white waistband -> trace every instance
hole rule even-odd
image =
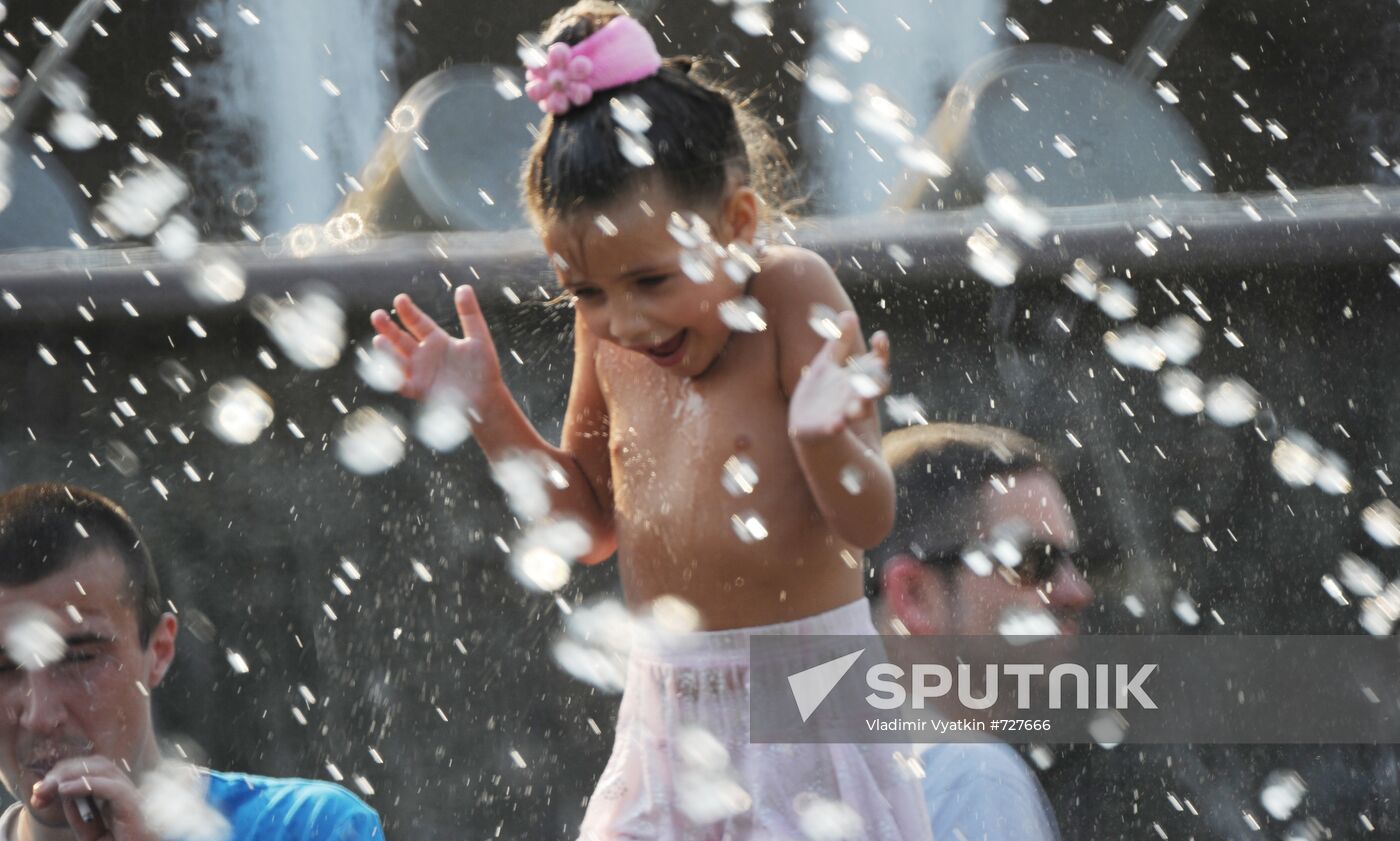
[[[660,632],[633,636],[632,654],[651,659],[658,658],[668,660],[698,658],[708,658],[731,656],[748,658],[750,637],[761,635],[867,635],[876,633],[869,601],[864,597],[828,611],[788,622],[715,631],[703,631],[680,634]]]

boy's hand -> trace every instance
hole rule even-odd
[[[62,760],[55,765],[30,794],[31,805],[39,810],[56,800],[62,801],[64,815],[75,838],[85,841],[158,841],[157,835],[149,829],[141,810],[141,795],[134,781],[111,760],[102,756],[91,755]]]
[[[399,393],[414,399],[423,399],[431,393],[451,394],[465,401],[468,407],[476,407],[502,379],[498,357],[473,289],[468,284],[455,289],[454,300],[464,338],[454,338],[418,307],[407,294],[400,294],[393,300],[401,326],[384,310],[376,310],[370,317],[377,334],[373,340],[375,348],[397,360],[403,369],[404,381]]]
[[[881,330],[871,337],[871,353],[856,357],[860,349],[858,318],[854,312],[848,311],[837,317],[842,336],[828,341],[804,371],[791,398],[789,408],[789,436],[796,441],[812,441],[831,437],[847,428],[851,422],[871,415],[879,398],[887,392],[889,387],[888,366],[890,347],[888,335]]]

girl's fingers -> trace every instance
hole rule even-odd
[[[407,362],[411,352],[400,347],[391,337],[381,334],[376,334],[372,340],[372,346],[378,351],[401,363]]]
[[[381,309],[371,314],[371,323],[377,334],[390,344],[398,354],[405,356],[409,355],[417,344],[416,340],[398,326],[387,312]]]
[[[860,347],[859,323],[856,314],[852,311],[847,310],[838,314],[838,325],[842,334],[838,339],[832,340],[835,346],[833,355],[838,364],[843,364],[852,357],[858,354]]]
[[[485,338],[489,336],[489,329],[483,315],[474,290],[470,285],[463,285],[456,289],[454,295],[454,303],[463,332],[464,338],[469,339]]]
[[[872,336],[871,343],[872,350],[879,358],[887,370],[890,358],[890,340],[889,336],[885,331],[881,330],[876,333]]]
[[[415,304],[407,294],[400,294],[394,298],[395,307],[400,320],[416,340],[422,341],[437,332],[442,332],[441,328],[437,323]]]

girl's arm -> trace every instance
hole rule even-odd
[[[568,485],[562,489],[546,482],[551,495],[551,515],[577,518],[593,537],[593,549],[580,560],[589,564],[607,558],[614,550],[610,480],[607,453],[607,413],[593,366],[593,348],[587,345],[588,337],[581,334],[576,339],[575,373],[561,448],[549,444],[532,425],[504,384],[494,343],[471,286],[458,287],[454,299],[464,338],[454,339],[405,295],[394,298],[402,329],[384,309],[372,313],[376,348],[396,356],[406,377],[400,393],[416,399],[445,399],[462,403],[477,442],[492,465],[523,455],[545,456],[563,469]]]
[[[856,392],[844,363],[867,350],[852,305],[829,266],[817,254],[793,249],[761,273],[764,302],[776,330],[782,386],[789,397],[789,436],[809,489],[820,511],[839,537],[863,549],[873,548],[888,534],[894,520],[894,480],[879,447],[880,430],[875,404],[887,383],[889,339],[881,332],[871,339],[878,362],[873,379],[881,388],[880,393],[863,395]],[[826,340],[809,325],[811,309],[820,303],[840,313],[841,338]]]

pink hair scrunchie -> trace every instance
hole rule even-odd
[[[661,67],[661,58],[648,31],[633,18],[624,15],[615,18],[573,47],[560,42],[549,46],[544,65],[528,67],[526,93],[545,112],[558,115],[590,101],[594,93],[634,82],[655,74]]]

